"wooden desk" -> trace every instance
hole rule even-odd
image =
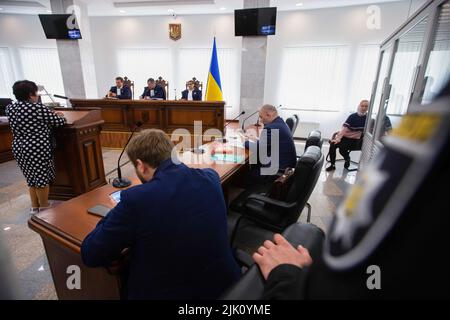
[[[12,147],[13,136],[12,133],[10,126],[8,122],[0,122],[0,163],[8,161],[13,160]]]
[[[224,124],[224,101],[189,101],[179,100],[175,101],[167,100],[128,100],[106,99],[89,99],[85,100],[77,99],[70,100],[73,109],[82,109],[101,108],[101,118],[106,122],[102,125],[101,140],[102,147],[121,148],[124,146],[129,137],[131,130],[139,120],[143,123],[142,129],[151,128],[155,128],[160,129],[170,135],[174,130],[181,128],[187,129],[192,134],[194,134],[194,121],[202,121],[203,131],[210,129],[217,129],[223,132]],[[203,142],[210,141],[206,136]]]
[[[40,234],[43,240],[57,294],[59,299],[119,299],[121,284],[119,275],[110,272],[105,268],[88,268],[81,261],[80,250],[83,239],[94,229],[100,218],[87,213],[87,209],[99,204],[112,208],[116,205],[108,196],[117,189],[110,185],[106,185],[67,201],[55,207],[32,216],[28,223],[30,228]],[[179,158],[185,160],[195,160],[195,163],[187,164],[191,167],[200,168],[212,168],[218,172],[224,189],[231,184],[234,178],[239,178],[245,171],[248,160],[248,151],[243,151],[245,161],[241,163],[233,163],[215,162],[211,160],[208,145],[205,154],[195,155],[190,152],[184,152]],[[66,272],[69,265],[79,266],[81,270],[81,290],[69,290],[65,284],[69,276]],[[137,177],[132,177],[132,182],[134,186],[139,183]]]

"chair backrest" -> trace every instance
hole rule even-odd
[[[294,126],[292,132],[293,136],[297,128],[299,122],[299,118],[297,114],[294,114],[293,117],[295,121],[294,122]]]
[[[294,115],[286,119],[286,123],[290,130],[292,135],[293,136],[298,125],[299,119],[299,118],[295,113]]]
[[[321,137],[321,132],[318,130],[314,130],[309,133],[309,134],[305,144],[305,150],[304,148],[305,152],[309,146],[317,146],[320,148],[322,148],[323,141]]]
[[[290,130],[292,135],[293,135],[294,131],[293,132],[294,124],[295,119],[292,117],[290,117],[286,119],[286,123]]]
[[[186,89],[188,89],[188,84],[190,81],[194,81],[194,86],[197,90],[198,89],[203,92],[203,82],[201,82],[194,77],[190,80],[186,81]]]
[[[292,184],[288,192],[286,199],[287,203],[297,202],[297,206],[284,217],[285,223],[287,225],[291,224],[297,221],[312,192],[314,189],[320,175],[321,170],[323,166],[324,158],[320,148],[317,146],[310,146],[298,160],[296,166]]]
[[[5,115],[5,111],[7,106],[12,103],[12,100],[9,98],[0,98],[0,116],[4,116]]]
[[[163,88],[165,94],[165,98],[166,100],[168,99],[169,87],[169,82],[165,80],[160,76],[155,82],[156,84]]]
[[[132,99],[134,99],[134,81],[130,80],[129,78],[125,76],[124,79],[124,84],[129,87],[132,93]]]

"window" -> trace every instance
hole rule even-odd
[[[120,48],[117,53],[118,69],[119,75],[123,77],[127,77],[135,83],[135,100],[142,94],[144,88],[147,84],[148,77],[156,79],[161,76],[165,80],[169,82],[169,89],[168,96],[172,96],[173,89],[171,69],[171,59],[170,50],[166,48]]]
[[[348,105],[350,109],[355,110],[360,101],[364,99],[366,100],[370,100],[371,93],[376,74],[376,70],[379,53],[379,45],[360,45],[358,48],[352,76],[353,78],[348,97]]]
[[[39,85],[43,85],[49,94],[64,94],[64,88],[58,53],[56,48],[20,48],[19,51],[20,58],[25,79],[32,81]],[[50,98],[42,95],[42,102],[51,102]]]
[[[349,46],[312,46],[310,47],[305,47],[285,48],[282,65],[281,88],[281,95],[280,99],[281,103],[289,108],[310,110],[339,111],[344,109],[345,103],[345,95],[348,67]]]
[[[185,89],[185,82],[195,76],[200,82],[203,82],[203,98],[205,97],[207,81],[207,78],[210,66],[212,50],[211,48],[183,48],[179,50],[178,60],[177,89],[177,98],[181,98],[181,91]],[[227,106],[235,106],[239,104],[239,98],[238,94],[239,90],[239,84],[237,77],[239,70],[237,70],[236,55],[236,50],[229,48],[218,48],[217,50],[221,83],[223,96]]]
[[[427,104],[431,102],[435,96],[439,93],[450,78],[450,32],[449,34],[450,26],[450,3],[447,1],[441,8],[440,14],[438,20],[438,25],[435,36],[433,48],[430,55],[425,76],[426,83],[422,103]]]
[[[1,73],[0,82],[0,98],[13,98],[12,88],[14,81],[13,73],[11,67],[11,61],[8,48],[0,48],[0,75]]]

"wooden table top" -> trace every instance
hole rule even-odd
[[[83,240],[94,228],[101,218],[87,212],[88,209],[100,204],[110,208],[115,207],[115,202],[110,198],[110,194],[118,190],[109,184],[62,203],[53,208],[44,211],[32,216],[28,222],[30,228],[37,232],[51,237],[58,241],[63,243],[74,251],[79,252]],[[222,184],[226,183],[238,170],[248,162],[248,151],[242,148],[234,148],[236,152],[243,156],[243,161],[239,163],[215,161],[211,158],[211,149],[214,145],[211,143],[201,147],[205,149],[205,153],[200,155],[189,152],[185,152],[179,155],[180,160],[191,168],[212,168],[219,174]],[[132,182],[132,186],[140,183],[136,176],[130,178]]]

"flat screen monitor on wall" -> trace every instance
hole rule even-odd
[[[77,25],[74,17],[69,14],[40,14],[39,17],[47,39],[64,39],[73,40],[82,39],[81,34],[79,29],[75,27],[72,27],[72,25]]]
[[[265,8],[245,9],[239,10],[235,10],[235,36],[260,36],[275,35],[277,7],[267,7]]]

